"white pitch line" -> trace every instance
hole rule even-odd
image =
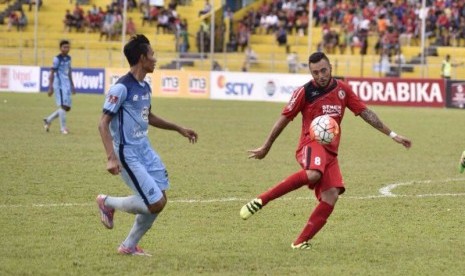
[[[443,183],[453,182],[460,181],[465,181],[465,178],[454,178],[450,179],[447,179],[435,181],[431,180],[425,180],[413,181],[396,183],[390,184],[380,189],[379,188],[379,192],[382,196],[387,197],[395,197],[400,196],[393,193],[392,194],[392,190],[400,186],[408,186],[416,184],[429,184],[434,182]],[[417,196],[432,196],[430,195],[414,195]],[[443,194],[436,194],[440,196]],[[452,195],[456,195],[454,194],[449,194]]]
[[[428,194],[406,195],[400,195],[392,193],[392,190],[400,186],[405,186],[417,184],[421,184],[438,182],[450,182],[465,181],[465,178],[454,178],[452,179],[445,179],[441,181],[425,180],[403,182],[390,184],[380,189],[379,190],[380,195],[354,196],[346,196],[342,195],[341,198],[345,199],[366,200],[383,198],[404,197],[418,198],[448,196],[465,196],[465,193],[444,193]],[[41,204],[32,204],[28,205],[22,204],[16,204],[8,205],[6,204],[0,205],[0,209],[5,208],[42,208],[65,207],[85,207],[95,205],[95,203],[43,203]],[[169,200],[169,203],[183,203],[202,204],[215,203],[238,202],[246,202],[251,199],[233,197],[227,197],[229,198],[206,199],[177,199]],[[296,197],[294,198],[288,197],[277,199],[286,201],[293,200],[316,200],[312,197]]]

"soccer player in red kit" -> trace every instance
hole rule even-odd
[[[347,84],[332,77],[330,61],[324,53],[316,52],[309,57],[309,67],[313,80],[294,91],[292,97],[273,127],[265,142],[261,147],[249,151],[249,158],[262,159],[266,156],[274,142],[286,126],[300,113],[302,114],[302,127],[300,139],[296,153],[296,158],[302,169],[288,177],[267,191],[259,195],[241,208],[240,215],[243,219],[247,219],[271,201],[303,186],[307,186],[314,191],[319,203],[313,211],[307,223],[298,237],[290,246],[294,249],[310,249],[310,240],[322,229],[332,212],[340,194],[345,191],[344,185],[337,158],[339,144],[341,135],[336,136],[330,144],[323,145],[311,140],[309,134],[309,126],[315,117],[326,114],[335,119],[340,126],[346,107],[369,124],[383,133],[389,136],[396,142],[407,148],[411,148],[411,142],[408,138],[398,135],[382,122],[374,112],[368,108],[357,96]]]

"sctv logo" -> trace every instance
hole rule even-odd
[[[218,76],[217,83],[218,87],[225,90],[226,95],[248,96],[250,96],[252,93],[253,88],[254,84],[253,83],[243,82],[227,82],[225,76],[220,75],[222,76]]]

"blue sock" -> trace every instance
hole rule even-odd
[[[58,111],[59,119],[60,119],[61,131],[65,130],[66,128],[66,111],[60,108]]]
[[[57,117],[58,117],[59,113],[59,109],[60,110],[62,109],[60,108],[58,109],[48,116],[46,119],[49,124]]]
[[[112,208],[129,213],[136,214],[150,214],[150,212],[143,200],[140,196],[132,195],[133,196],[123,197],[115,197],[107,196],[106,200],[105,201],[105,206]]]
[[[136,216],[134,224],[132,228],[124,242],[123,241],[122,245],[129,248],[133,248],[138,244],[140,240],[144,235],[152,226],[154,222],[158,215],[159,214],[138,214]]]

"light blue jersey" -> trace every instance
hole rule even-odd
[[[110,130],[116,147],[120,144],[129,145],[137,145],[146,142],[148,131],[148,116],[150,112],[151,104],[151,89],[147,82],[139,83],[131,74],[127,74],[118,80],[116,84],[111,87],[106,97],[105,103],[103,107],[103,112],[112,116],[113,118],[110,124]]]
[[[62,105],[71,107],[71,80],[69,76],[71,69],[71,57],[68,55],[63,56],[61,54],[54,57],[52,69],[54,70],[53,88],[55,93],[55,97],[57,106],[61,106]]]
[[[138,82],[130,72],[119,79],[116,84],[111,87],[107,95],[103,108],[103,113],[112,116],[110,124],[110,130],[113,140],[114,148],[123,167],[122,178],[133,191],[141,196],[147,205],[152,204],[158,201],[162,198],[162,191],[168,189],[169,185],[167,173],[164,165],[157,153],[153,150],[147,137],[149,124],[148,119],[151,107],[151,88],[147,82]]]

